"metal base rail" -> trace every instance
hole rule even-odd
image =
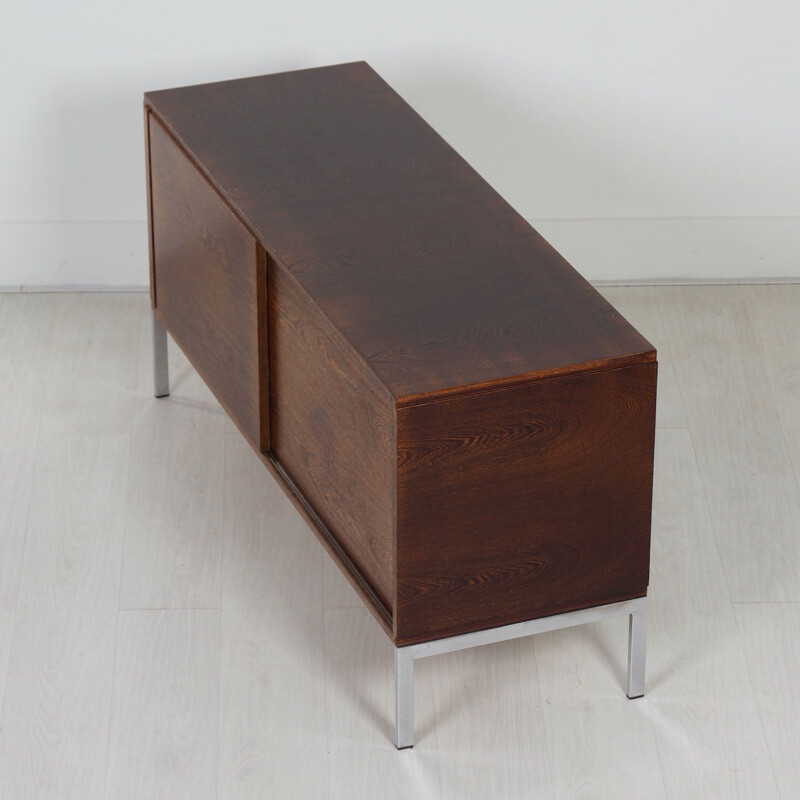
[[[579,625],[611,617],[629,615],[628,669],[626,694],[630,698],[644,696],[646,641],[646,597],[594,607],[413,645],[395,648],[396,708],[396,745],[399,750],[413,747],[414,711],[413,663],[417,659]],[[154,380],[154,393],[157,398],[169,395],[169,378],[167,344],[167,332],[154,311],[152,317],[152,333]]]
[[[643,597],[616,603],[589,608],[408,646],[395,648],[396,728],[396,748],[403,749],[413,747],[414,735],[414,703],[413,666],[416,659],[509,640],[535,634],[579,625],[612,617],[629,615],[628,668],[626,694],[631,699],[644,695],[646,647],[646,630],[647,598]]]

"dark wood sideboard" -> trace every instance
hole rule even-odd
[[[147,93],[145,97],[151,276],[157,396],[168,394],[165,330],[170,333],[295,504],[395,645],[398,684],[398,746],[410,746],[414,728],[408,707],[413,658],[579,622],[607,612],[630,616],[629,696],[643,693],[644,613],[648,582],[657,362],[654,348],[364,62]]]

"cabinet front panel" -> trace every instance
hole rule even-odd
[[[151,112],[148,116],[151,202],[151,230],[155,287],[153,300],[156,311],[192,363],[254,446],[263,451],[269,450],[269,432],[266,325],[266,269],[264,251]]]
[[[394,537],[395,435],[393,398],[352,350],[344,337],[332,326],[289,272],[269,261],[269,337],[270,341],[272,453],[330,532],[390,617],[394,599]]]

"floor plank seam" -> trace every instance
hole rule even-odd
[[[764,722],[761,705],[758,700],[758,696],[750,667],[749,661],[747,658],[744,646],[742,633],[737,616],[734,609],[734,620],[738,636],[739,643],[755,704],[758,716],[761,732],[765,745],[770,764],[770,770],[772,774],[776,792],[778,796],[779,800],[782,800],[780,789],[777,778],[777,772],[775,769],[772,751]]]
[[[555,798],[555,777],[553,773],[553,765],[551,741],[551,737],[548,733],[546,716],[544,707],[546,701],[542,686],[537,655],[537,648],[535,636],[532,639],[532,646],[531,648],[534,660],[534,667],[536,671],[537,682],[542,721],[542,727],[545,737],[545,747],[547,754],[548,775],[550,779],[551,795]]]
[[[125,538],[127,534],[127,527],[129,496],[130,465],[133,447],[132,434],[129,438],[128,458],[127,456],[128,472],[126,480],[125,521],[120,551],[120,559],[118,575],[116,622],[115,629],[113,663],[111,683],[111,689],[106,741],[106,766],[104,778],[103,798],[107,798],[108,786],[109,757],[111,742],[111,726],[113,714],[114,696],[115,682],[116,684],[118,646],[119,636],[120,601],[122,586],[122,563],[124,555]]]
[[[749,304],[743,294],[740,286],[739,288],[743,307],[755,339],[757,350],[767,378],[767,387],[784,440],[788,440],[786,423],[781,412],[772,378],[771,371],[767,369],[762,339],[758,335]],[[787,454],[794,471],[796,484],[800,496],[800,452],[795,458],[791,448],[787,448]]]

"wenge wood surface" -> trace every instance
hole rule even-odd
[[[316,304],[403,406],[438,396],[476,391],[488,385],[511,385],[537,378],[654,360],[654,349],[514,210],[364,62],[147,93],[146,100],[278,264],[293,274]]]
[[[325,530],[335,531],[339,545],[391,615],[395,592],[394,541],[395,427],[393,398],[367,366],[352,352],[347,342],[314,305],[292,275],[269,264],[269,331],[271,374],[271,413],[272,455],[296,485],[305,501],[317,512]]]
[[[154,290],[152,294],[156,309],[181,347],[190,353],[192,362],[252,442],[262,450],[269,447],[268,383],[266,338],[266,274],[263,250],[156,119],[149,115],[149,154],[152,201],[151,242],[154,264]]]
[[[396,643],[408,644],[646,595],[648,583],[657,364],[647,364],[583,374],[399,409],[398,414],[397,564]]]
[[[655,350],[363,62],[148,93],[153,298],[155,310],[395,643],[404,645],[647,594],[656,373]]]

